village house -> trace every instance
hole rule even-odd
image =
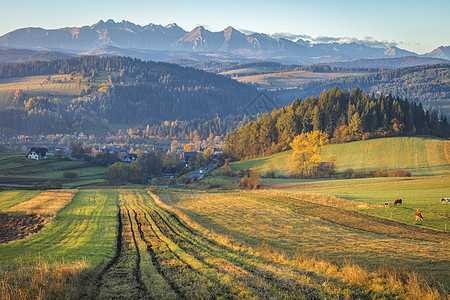
[[[161,177],[167,179],[175,179],[176,177],[177,169],[174,167],[166,166],[168,167],[162,167],[161,170]]]
[[[34,147],[30,149],[28,155],[27,153],[27,158],[31,159],[42,160],[40,159],[45,159],[47,158],[48,150],[47,148],[40,148]]]
[[[197,155],[197,151],[194,151],[190,152],[183,152],[180,158],[184,160],[185,165],[186,169],[189,165],[189,160],[191,159],[195,159]]]
[[[137,159],[137,154],[132,153],[128,153],[128,154],[122,156],[122,162],[125,163],[131,163]]]

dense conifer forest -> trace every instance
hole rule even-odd
[[[447,138],[450,134],[450,129],[447,118],[439,115],[436,111],[431,112],[424,109],[420,103],[410,102],[401,98],[382,94],[377,97],[372,93],[367,95],[358,87],[351,91],[346,90],[342,91],[336,87],[327,91],[323,91],[318,97],[310,97],[303,100],[297,99],[292,104],[270,114],[265,114],[261,118],[231,132],[227,135],[225,153],[236,159],[242,159],[268,155],[288,149],[295,136],[304,133],[319,130],[327,134],[331,142],[338,143],[379,137],[403,135],[433,135]]]

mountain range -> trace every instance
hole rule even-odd
[[[153,60],[181,58],[190,58],[194,54],[199,60],[215,58],[223,60],[245,61],[267,59],[284,63],[297,64],[308,64],[343,61],[349,61],[360,59],[394,58],[408,56],[420,56],[415,53],[395,47],[388,47],[384,48],[372,47],[357,42],[347,43],[313,43],[300,39],[295,42],[289,39],[273,37],[267,34],[259,33],[245,34],[230,26],[220,32],[213,32],[202,26],[198,26],[189,32],[174,23],[165,26],[153,24],[142,26],[124,20],[120,22],[109,20],[105,22],[102,20],[90,26],[76,27],[69,27],[48,30],[40,28],[29,27],[15,30],[0,37],[0,47],[9,48],[42,49],[64,51],[76,54],[119,55],[126,55],[143,59]],[[440,47],[423,56],[450,60],[450,47]]]

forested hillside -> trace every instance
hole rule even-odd
[[[40,75],[68,74],[80,78],[79,81],[88,82],[88,86],[82,90],[79,96],[69,102],[53,98],[47,94],[30,98],[18,90],[19,97],[13,106],[0,111],[0,127],[25,131],[29,130],[60,131],[106,129],[109,123],[142,124],[154,124],[166,120],[186,120],[196,118],[210,118],[239,113],[257,93],[255,89],[225,77],[194,69],[166,63],[146,62],[135,59],[120,57],[103,58],[89,56],[43,62],[34,62],[0,66],[0,79]],[[100,73],[108,79],[103,83],[99,83],[98,78]]]
[[[354,76],[338,78],[322,81],[311,82],[300,86],[298,90],[278,93],[281,97],[283,93],[289,93],[288,99],[294,94],[298,97],[308,97],[319,94],[325,89],[330,89],[336,86],[342,89],[353,89],[358,86],[365,92],[373,92],[377,95],[391,93],[396,96],[406,98],[411,101],[422,101],[424,106],[441,106],[443,101],[450,102],[450,64],[434,64],[436,65],[418,66],[397,69],[371,74],[359,76]],[[450,111],[446,111],[448,115]]]
[[[227,154],[237,159],[249,158],[267,155],[289,149],[289,145],[297,135],[315,130],[324,131],[333,143],[338,143],[379,137],[403,135],[434,135],[448,138],[450,134],[450,128],[446,117],[439,116],[436,112],[425,111],[420,103],[410,102],[401,98],[382,94],[377,97],[373,94],[366,94],[358,87],[351,92],[341,90],[337,88],[322,92],[319,97],[311,97],[304,100],[297,99],[292,104],[270,114],[263,115],[259,120],[251,122],[244,126],[228,134],[225,141]]]

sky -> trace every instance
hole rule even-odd
[[[363,41],[370,45],[385,44],[420,53],[427,53],[440,46],[450,46],[450,0],[361,0],[225,0],[220,1],[212,0],[183,0],[126,0],[66,0],[0,0],[0,36],[13,30],[25,27],[39,27],[47,29],[66,27],[77,27],[94,24],[100,20],[112,19],[116,21],[126,20],[141,25],[152,23],[164,25],[176,23],[188,32],[198,25],[202,25],[213,31],[221,31],[229,25],[242,30],[285,36],[288,32],[292,38],[302,37],[314,41],[338,40],[343,41]]]

